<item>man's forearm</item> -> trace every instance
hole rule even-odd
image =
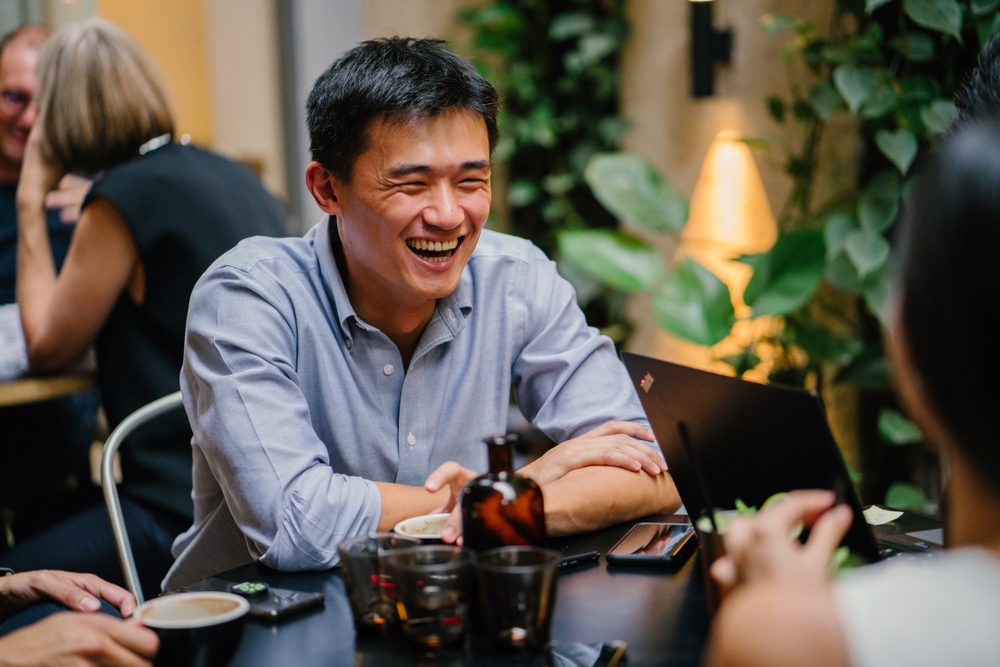
[[[391,530],[398,522],[411,517],[429,513],[445,504],[449,498],[447,487],[436,493],[430,493],[422,487],[418,487],[392,483],[375,481],[374,485],[378,488],[381,498],[381,513],[378,524],[378,530],[383,531]]]
[[[643,472],[633,472],[612,466],[588,466],[570,472],[558,479],[543,486],[547,532],[551,537],[590,531],[650,514],[671,513],[680,506],[680,499],[671,476],[667,473],[651,476]]]

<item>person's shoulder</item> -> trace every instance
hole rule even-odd
[[[526,263],[533,263],[548,260],[547,256],[536,246],[530,241],[524,238],[487,229],[483,229],[471,261],[483,260],[488,261],[507,258]]]
[[[234,270],[263,279],[272,276],[278,277],[290,274],[308,272],[315,269],[317,260],[311,233],[301,237],[252,236],[242,240],[235,246],[217,258],[207,270],[206,275],[223,270]]]

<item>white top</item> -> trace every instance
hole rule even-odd
[[[964,667],[983,665],[1000,665],[1000,558],[984,549],[964,548],[919,558],[899,557],[890,561],[847,573],[838,579],[834,588],[834,598],[852,664],[856,667],[895,665],[921,666],[960,665]]]

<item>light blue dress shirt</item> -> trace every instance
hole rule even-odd
[[[439,301],[407,369],[391,339],[356,316],[338,270],[331,242],[340,243],[328,218],[298,239],[251,238],[217,260],[196,285],[190,302],[181,386],[193,433],[195,518],[193,526],[176,540],[172,550],[177,559],[164,584],[175,587],[255,559],[280,570],[326,569],[339,563],[336,547],[343,539],[375,530],[381,513],[380,495],[372,480],[419,486],[438,465],[451,459],[477,472],[488,469],[484,437],[506,431],[512,391],[524,415],[556,443],[575,437],[610,419],[647,422],[611,341],[587,326],[572,288],[539,249],[520,238],[484,231],[454,293]]]

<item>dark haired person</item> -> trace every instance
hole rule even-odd
[[[208,151],[173,141],[174,119],[167,92],[151,59],[124,31],[106,20],[93,19],[59,29],[45,44],[39,58],[38,119],[29,138],[17,194],[19,229],[17,299],[31,369],[44,372],[64,368],[93,343],[96,352],[99,389],[110,429],[144,404],[178,390],[187,303],[195,281],[213,260],[248,235],[283,233],[284,222],[280,203],[268,193],[249,169]],[[169,548],[192,518],[190,429],[182,413],[137,432],[121,450],[123,510],[143,589],[152,595],[173,560]],[[106,509],[97,498],[73,516],[20,543],[0,558],[16,570],[47,568],[91,572],[116,583],[122,580]],[[63,173],[95,175],[62,269],[57,275],[49,251],[43,201]]]
[[[849,572],[831,584],[826,573],[832,553],[850,523],[850,510],[832,506],[832,494],[819,491],[794,493],[792,498],[755,518],[733,522],[726,535],[727,556],[713,565],[713,572],[725,586],[736,586],[722,606],[713,630],[715,665],[995,665],[1000,654],[1000,451],[996,440],[999,360],[983,353],[995,340],[995,312],[1000,306],[1000,267],[994,253],[1000,242],[1000,122],[992,117],[989,121],[968,119],[946,140],[922,174],[903,215],[894,309],[888,347],[899,396],[930,441],[938,446],[948,474],[949,500],[945,517],[949,550],[931,559],[891,561]],[[789,530],[799,521],[815,522],[807,544],[789,541]]]
[[[365,42],[339,58],[317,81],[306,103],[313,159],[306,168],[306,185],[327,217],[300,239],[250,239],[216,261],[192,293],[181,384],[194,434],[195,524],[173,545],[177,561],[165,584],[169,587],[253,560],[284,570],[323,569],[337,564],[336,545],[343,540],[443,506],[472,474],[487,467],[482,437],[505,431],[511,390],[530,421],[560,444],[524,470],[543,486],[549,533],[568,533],[675,508],[679,502],[610,340],[587,327],[572,290],[542,253],[527,241],[483,230],[490,206],[491,152],[496,140],[497,94],[469,63],[434,40],[397,38]],[[445,539],[455,540],[457,525],[450,525]]]

